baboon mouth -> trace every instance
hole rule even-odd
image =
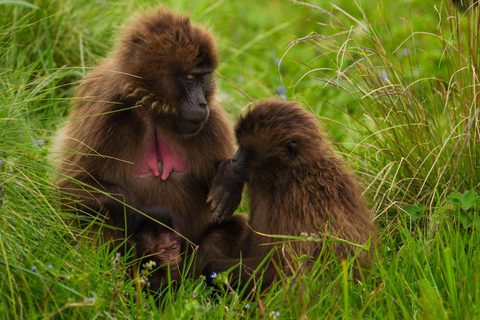
[[[202,128],[204,123],[204,121],[196,123],[192,123],[187,121],[182,121],[177,122],[176,129],[177,133],[188,136],[189,135],[194,135],[199,132]]]
[[[183,156],[179,151],[174,149],[173,145],[167,142],[167,140],[160,137],[156,130],[144,150],[145,150],[140,157],[140,160],[135,163],[133,171],[134,176],[139,176],[139,177],[152,175],[156,177],[161,177],[161,180],[167,180],[171,172],[183,173],[189,168],[183,158]]]

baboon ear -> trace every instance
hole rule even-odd
[[[147,46],[147,43],[144,38],[141,37],[137,35],[133,35],[135,36],[131,36],[127,39],[127,43],[126,46],[131,49],[131,54],[129,58],[133,59],[135,62],[139,57],[139,53],[143,51],[144,51]]]
[[[298,145],[297,140],[293,139],[291,140],[289,140],[286,145],[286,150],[287,158],[290,160],[294,159],[296,156],[298,152]]]

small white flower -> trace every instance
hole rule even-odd
[[[149,271],[153,269],[156,265],[156,262],[152,260],[149,261],[143,265],[144,268]]]

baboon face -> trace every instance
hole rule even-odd
[[[155,103],[151,103],[146,111],[150,114],[154,121],[166,120],[177,133],[191,135],[199,131],[209,116],[209,106],[215,90],[215,85],[212,75],[217,63],[217,57],[213,39],[210,34],[196,26],[192,26],[188,17],[183,17],[167,14],[161,10],[156,15],[142,19],[122,41],[127,44],[122,55],[128,73],[136,77],[135,82],[138,86],[144,88],[154,96]]]
[[[155,263],[153,267],[156,268],[149,276],[150,290],[157,291],[168,282],[169,278],[177,281],[181,281],[181,274],[182,252],[184,252],[183,239],[172,231],[159,226],[156,231],[145,229],[139,237],[137,234],[137,242],[136,246],[137,254],[141,258],[140,265],[145,268],[150,261]],[[140,229],[138,232],[142,232]]]
[[[322,142],[321,136],[317,129],[314,119],[310,114],[295,103],[275,100],[268,100],[258,104],[239,119],[236,128],[236,135],[239,146],[238,151],[232,159],[231,165],[238,178],[245,181],[252,177],[256,177],[281,171],[283,172],[304,166],[317,159],[319,154],[325,153],[322,149],[329,147]]]
[[[258,170],[263,172],[277,168],[283,168],[290,165],[292,161],[296,158],[298,151],[298,144],[297,139],[293,138],[287,138],[282,141],[268,144],[264,143],[248,144],[243,144],[239,142],[240,146],[236,153],[232,159],[231,164],[237,178],[243,181],[247,181],[250,177],[258,174]]]
[[[184,134],[193,134],[199,131],[209,115],[209,109],[206,97],[206,90],[209,77],[213,69],[211,68],[199,68],[189,70],[180,74],[176,81],[181,93],[177,106],[178,115],[175,122],[175,128],[177,132]]]
[[[182,246],[182,238],[178,235],[166,229],[164,232],[157,234],[151,234],[147,233],[142,235],[141,242],[137,243],[137,251],[147,260],[149,259],[155,261],[159,266],[170,267],[172,271],[177,271],[178,267],[182,260],[181,252]]]

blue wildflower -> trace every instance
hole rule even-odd
[[[229,96],[228,94],[224,92],[220,92],[219,95],[219,99],[222,100],[226,100],[230,97]]]
[[[95,300],[95,298],[93,297],[89,297],[88,300],[89,300],[93,303]]]
[[[280,86],[278,86],[277,89],[277,93],[280,94],[285,94],[286,92],[286,88],[282,85]]]
[[[278,96],[282,99],[287,99],[287,96],[284,94],[280,94],[280,96]]]
[[[383,70],[379,72],[379,75],[381,79],[385,82],[390,82],[388,78],[388,75],[387,71]]]
[[[1,168],[4,164],[4,161],[0,159],[0,166]]]
[[[279,66],[281,62],[281,60],[277,58],[274,60],[274,64],[277,66]]]
[[[31,271],[36,272],[37,271],[37,267],[35,266],[34,265],[31,269]]]
[[[250,309],[250,305],[251,304],[247,303],[244,308],[246,309]]]
[[[279,318],[280,316],[280,312],[272,311],[271,314],[274,318]]]
[[[38,139],[33,139],[33,141],[34,145],[39,146],[44,146],[45,144],[44,140],[42,139],[36,140]]]
[[[243,83],[244,82],[244,78],[242,76],[238,76],[236,79],[238,83]]]
[[[53,265],[51,263],[50,265],[49,263],[48,268],[53,269]]]
[[[215,272],[214,271],[210,277],[213,279],[216,278],[218,274]]]

